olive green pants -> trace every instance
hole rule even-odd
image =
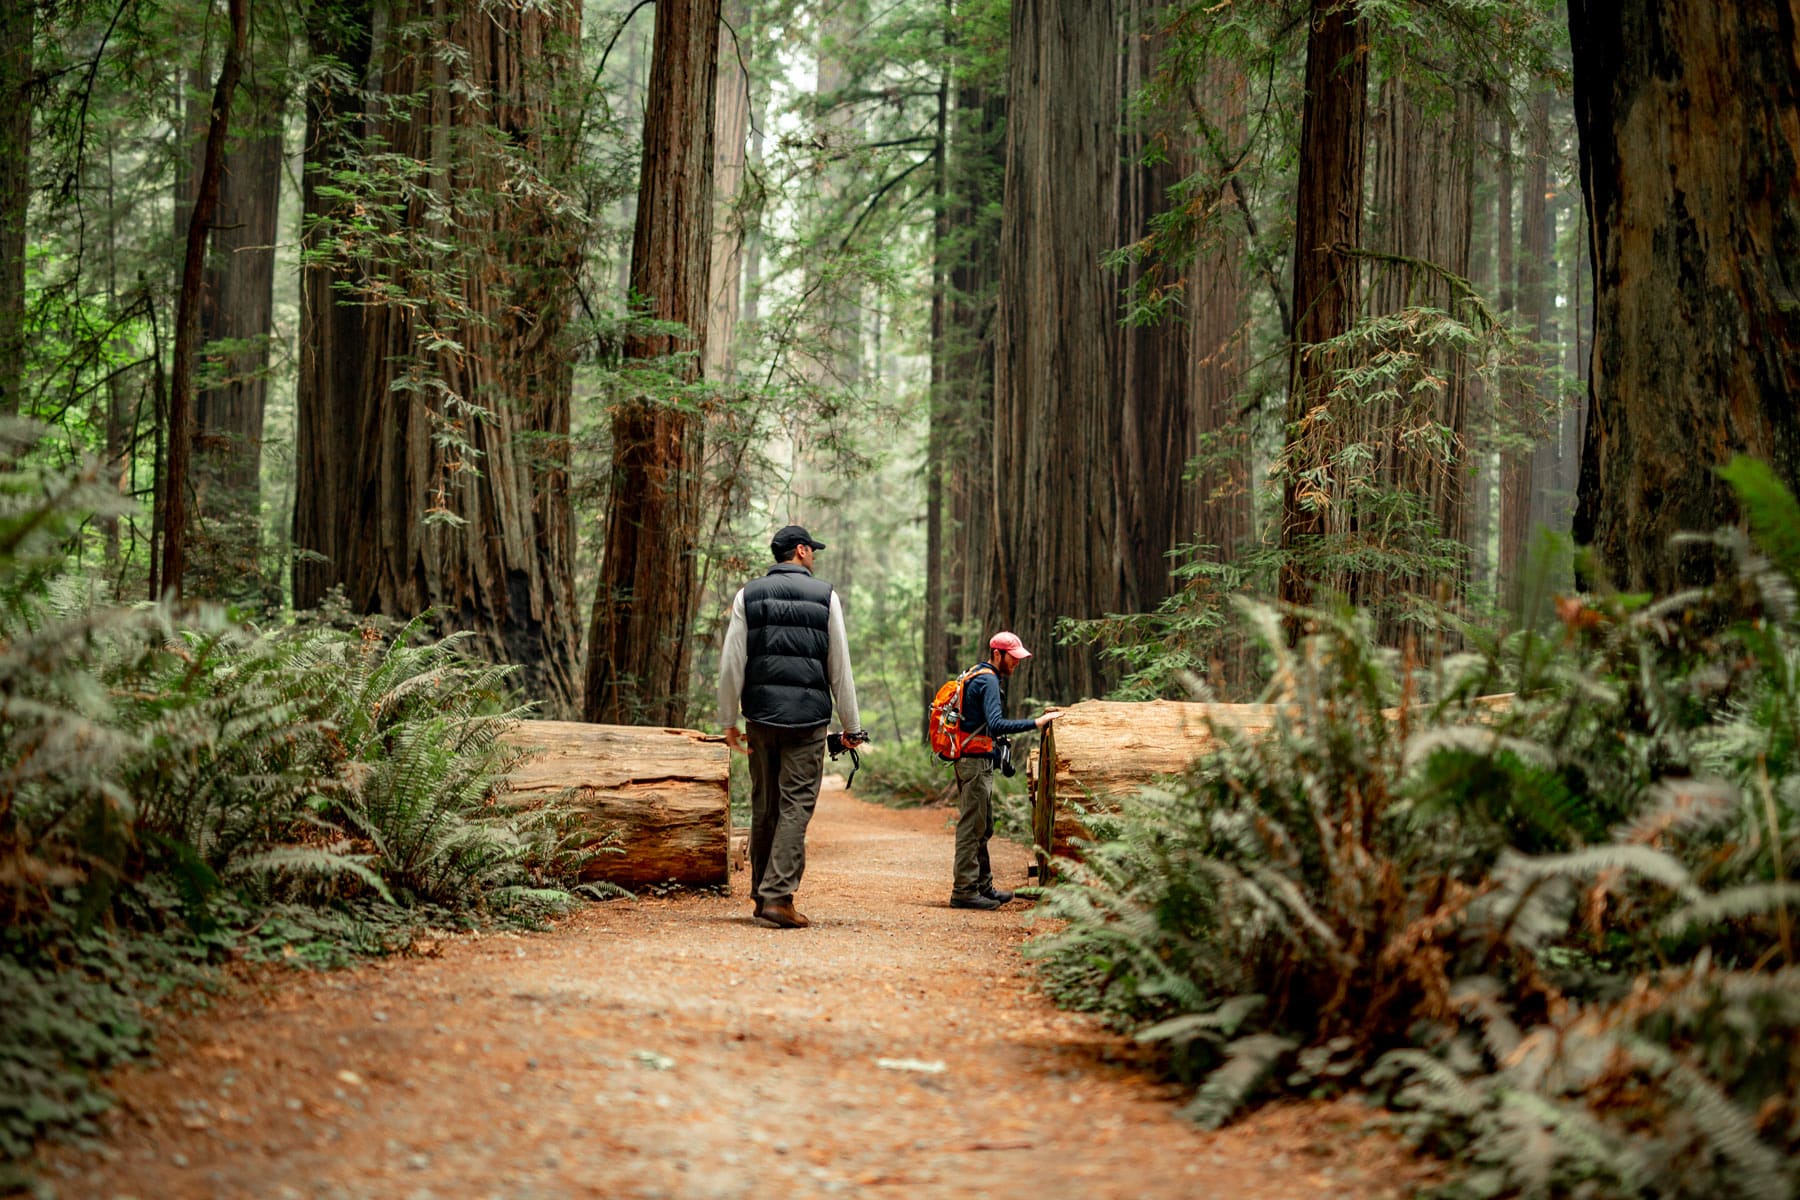
[[[826,725],[794,729],[747,723],[747,734],[751,748],[750,763],[752,812],[749,843],[752,895],[766,902],[789,902],[800,885],[805,866],[805,836],[819,796],[826,745]]]
[[[984,757],[961,758],[954,764],[958,791],[958,819],[956,829],[952,899],[971,899],[993,887],[988,843],[995,831],[992,800],[994,763]]]

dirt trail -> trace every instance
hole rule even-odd
[[[828,789],[812,827],[806,883],[797,903],[816,922],[812,930],[776,931],[750,922],[747,896],[685,896],[592,906],[544,936],[489,936],[445,944],[440,956],[380,962],[347,973],[281,977],[193,1018],[163,1045],[165,1066],[133,1072],[118,1085],[124,1103],[106,1146],[51,1156],[47,1176],[61,1196],[489,1197],[691,1197],[890,1196],[1359,1198],[1401,1195],[1421,1170],[1352,1104],[1280,1106],[1216,1135],[1198,1131],[1174,1116],[1179,1095],[1126,1064],[1132,1049],[1085,1018],[1057,1011],[1037,991],[1015,948],[1028,934],[1024,904],[985,914],[947,907],[951,839],[942,811],[891,812]],[[1024,879],[1025,851],[994,842],[1001,883]],[[937,1073],[879,1068],[882,1058],[945,1064]]]

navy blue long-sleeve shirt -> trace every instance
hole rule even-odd
[[[1003,688],[997,673],[993,672],[992,664],[983,662],[982,666],[990,668],[971,677],[965,685],[962,710],[967,714],[980,714],[979,724],[964,726],[969,733],[985,733],[992,737],[1005,737],[1032,731],[1037,726],[1034,718],[1008,719],[1003,716],[1004,699]]]

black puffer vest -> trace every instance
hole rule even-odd
[[[778,563],[763,577],[748,584],[743,591],[748,638],[746,670],[741,696],[744,717],[757,724],[791,728],[807,728],[828,722],[833,704],[828,676],[830,585],[812,577],[805,567],[792,563]]]

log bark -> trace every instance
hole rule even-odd
[[[531,720],[520,725],[507,740],[540,752],[511,773],[512,792],[550,796],[572,788],[595,845],[606,847],[585,870],[584,877],[630,888],[668,882],[694,886],[714,886],[727,881],[730,840],[728,751],[721,739],[686,730]]]
[[[1034,831],[1050,830],[1049,853],[1070,857],[1075,840],[1089,835],[1073,805],[1114,808],[1129,794],[1161,778],[1180,774],[1217,745],[1216,729],[1234,729],[1256,735],[1275,723],[1278,706],[1262,704],[1215,704],[1169,701],[1138,702],[1087,701],[1065,708],[1063,717],[1050,725],[1027,766],[1029,789],[1034,798]]]
[[[1221,731],[1257,737],[1275,726],[1285,706],[1272,704],[1221,704],[1166,701],[1138,702],[1087,701],[1068,707],[1061,718],[1049,726],[1027,762],[1028,791],[1033,798],[1033,827],[1042,866],[1044,849],[1056,856],[1076,857],[1074,841],[1091,836],[1075,808],[1114,810],[1134,791],[1185,772],[1218,745]],[[1480,711],[1501,711],[1512,701],[1510,693],[1477,698]],[[1388,720],[1399,720],[1400,708],[1382,710]]]
[[[1800,237],[1800,0],[1697,5],[1671,0],[1633,0],[1624,4],[1569,0],[1574,99],[1595,276],[1594,363],[1573,533],[1593,548],[1615,583],[1628,590],[1662,592],[1712,579],[1722,564],[1670,545],[1675,532],[1712,530],[1738,516],[1732,492],[1712,471],[1737,452],[1765,459],[1792,488],[1800,478],[1800,310],[1795,298],[1794,250]]]

